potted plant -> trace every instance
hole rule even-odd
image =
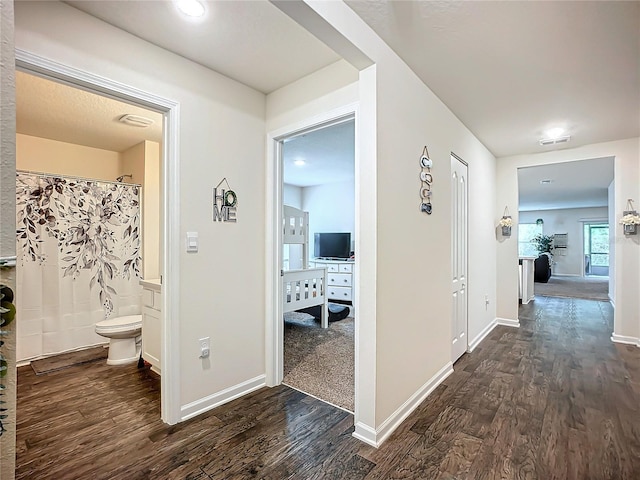
[[[532,242],[535,244],[537,249],[540,254],[547,253],[551,256],[554,254],[552,253],[553,247],[553,236],[546,235],[542,234],[538,234],[532,238]]]

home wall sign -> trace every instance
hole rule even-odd
[[[420,158],[420,168],[421,166],[420,179],[421,182],[420,191],[421,202],[420,207],[420,211],[430,215],[432,212],[432,206],[431,201],[432,193],[431,186],[433,181],[432,172],[431,174],[432,161],[429,157],[428,149],[425,145]]]
[[[213,221],[230,222],[235,223],[237,219],[237,195],[231,188],[225,176],[217,186],[213,188]],[[223,183],[226,184],[227,189],[220,188]]]

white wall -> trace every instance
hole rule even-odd
[[[616,213],[614,208],[613,208],[615,200],[615,180],[611,182],[608,188],[608,220],[610,229],[609,230],[609,271],[609,299],[615,304],[615,290],[616,286],[615,281],[615,230],[620,227],[616,224]]]
[[[303,210],[309,211],[310,237],[310,257],[314,256],[314,234],[320,232],[351,232],[352,248],[353,251],[355,243],[355,185],[353,181],[345,181],[303,188]]]
[[[114,181],[121,173],[120,153],[113,151],[95,148],[22,134],[16,134],[16,167],[21,170],[68,175],[110,181]]]
[[[615,192],[613,205],[608,206],[613,209],[615,216],[615,236],[611,240],[615,247],[614,259],[615,285],[615,293],[614,334],[624,338],[636,339],[640,338],[640,258],[640,236],[623,236],[622,227],[618,224],[628,198],[640,199],[640,183],[638,179],[640,175],[640,138],[633,138],[532,155],[523,155],[499,158],[497,164],[497,208],[504,208],[505,204],[509,205],[511,211],[517,211],[518,195],[517,169],[523,167],[607,157],[614,157]],[[497,268],[498,274],[497,284],[498,292],[498,316],[506,318],[517,318],[518,306],[518,293],[517,242],[508,241],[499,244]],[[514,216],[514,222],[519,221]]]
[[[553,275],[584,276],[583,220],[608,221],[608,210],[606,206],[597,208],[583,208],[561,209],[519,212],[519,223],[535,223],[538,218],[544,219],[543,231],[544,235],[553,235],[557,233],[568,233],[568,247],[564,249],[555,249],[553,253]]]
[[[15,186],[15,119],[15,72],[11,66],[15,64],[14,47],[14,9],[13,2],[3,0],[0,4],[0,171],[0,238],[0,256],[14,256],[16,243],[15,206],[16,199]],[[0,348],[0,352],[7,362],[8,370],[0,382],[5,388],[2,392],[3,407],[8,409],[2,413],[8,416],[3,421],[3,425],[6,430],[0,437],[0,479],[11,480],[15,478],[15,455],[17,371],[15,367],[16,357],[16,321],[9,325],[1,327],[4,332],[2,338],[4,345]],[[15,269],[0,269],[0,283],[10,286],[15,293]]]
[[[495,297],[495,214],[489,206],[494,205],[495,175],[495,158],[407,66],[348,6],[341,2],[307,1],[309,6],[376,64],[361,72],[360,110],[367,127],[357,127],[361,157],[355,166],[360,183],[355,191],[367,193],[357,196],[356,217],[363,224],[356,247],[361,270],[360,293],[361,337],[375,339],[374,359],[359,357],[361,368],[366,368],[364,381],[375,384],[375,400],[372,413],[369,404],[360,409],[361,401],[356,390],[356,434],[373,441],[382,439],[402,417],[412,403],[426,393],[438,374],[445,371],[451,360],[451,221],[450,155],[452,151],[469,163],[470,250],[469,281],[469,327],[471,339],[494,321]],[[419,211],[419,158],[426,144],[434,163],[434,213],[429,217]],[[485,309],[484,294],[491,303]]]
[[[297,208],[302,209],[302,187],[294,186],[295,185],[283,184],[283,201],[284,205],[288,205]]]
[[[179,155],[180,174],[179,227],[182,239],[186,231],[199,231],[200,249],[197,254],[182,253],[180,259],[179,321],[180,325],[180,404],[194,410],[207,407],[220,392],[264,375],[264,213],[262,207],[265,197],[264,172],[258,159],[264,158],[265,95],[124,32],[66,5],[55,2],[17,2],[16,7],[16,47],[55,61],[179,102],[180,106]],[[238,195],[237,223],[212,222],[212,190],[224,176]],[[198,338],[211,337],[211,357],[209,361],[199,359]]]

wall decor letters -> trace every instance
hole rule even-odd
[[[231,188],[225,176],[217,186],[213,188],[213,220],[214,222],[218,221],[235,223],[237,219],[237,210],[236,212],[238,198],[235,192]],[[227,185],[227,190],[219,187],[224,183]]]
[[[433,181],[432,172],[431,174],[432,161],[429,157],[427,146],[425,145],[420,158],[420,168],[421,166],[420,179],[421,182],[420,191],[421,202],[420,207],[420,211],[430,215],[432,212],[432,206],[431,201],[432,193],[431,186]]]

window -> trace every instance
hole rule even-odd
[[[539,253],[535,244],[532,240],[534,236],[543,233],[543,225],[534,223],[520,223],[518,226],[518,246],[519,256],[537,257]]]
[[[585,265],[585,274],[590,275],[608,275],[609,259],[609,226],[606,224],[598,224],[584,223],[584,243]]]

